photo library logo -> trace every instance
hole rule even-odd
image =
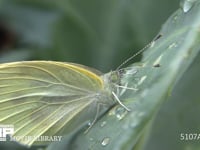
[[[24,143],[31,141],[40,142],[58,142],[62,140],[62,136],[12,136],[10,139],[10,141],[20,141]]]
[[[14,126],[12,125],[0,125],[0,141],[7,141],[5,140],[9,137],[7,136],[12,136],[14,133]]]
[[[14,125],[4,125],[0,124],[0,141],[19,141],[19,140],[24,142],[31,141],[33,140],[39,142],[37,141],[44,142],[51,142],[60,141],[62,140],[62,136],[44,136],[46,135],[38,136],[14,136]]]

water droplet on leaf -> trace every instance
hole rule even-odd
[[[174,21],[176,21],[178,17],[176,14],[173,18]]]
[[[156,64],[160,64],[161,58],[162,60],[163,55],[161,55],[153,62],[153,66],[158,65]]]
[[[126,109],[122,107],[118,107],[117,109],[116,107],[115,113],[116,117],[120,120],[124,118],[126,116],[127,112],[127,110]]]
[[[158,68],[162,65],[159,64],[154,64],[153,67]]]
[[[110,140],[111,139],[107,137],[103,139],[101,144],[103,145],[101,146],[107,146],[109,144]]]
[[[86,124],[90,127],[92,123],[90,121]]]
[[[103,127],[106,125],[106,121],[103,121],[100,126]]]
[[[193,4],[197,1],[195,0],[185,0],[180,3],[182,4],[180,4],[182,9],[184,13],[186,13],[191,10],[191,8],[195,5]]]
[[[169,49],[175,48],[179,45],[177,43],[173,43],[169,45],[168,48]]]

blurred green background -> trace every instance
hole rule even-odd
[[[51,60],[73,62],[93,67],[103,72],[108,72],[115,69],[118,66],[126,59],[142,48],[154,38],[167,18],[176,10],[179,8],[179,0],[87,0],[11,0],[0,0],[0,63],[6,62],[26,60]],[[191,81],[198,81],[199,74],[198,67],[200,63],[197,58],[192,67],[175,88],[170,99],[160,111],[155,121],[149,140],[144,148],[146,150],[164,150],[172,149],[177,150],[182,149],[189,150],[198,149],[197,143],[191,144],[180,140],[180,133],[193,132],[197,132],[199,122],[196,115],[199,104],[197,96],[199,90],[195,90],[188,92],[191,88],[195,89],[199,89],[199,82],[192,83]],[[12,145],[4,147],[6,145],[0,145],[0,149],[11,149]],[[139,61],[141,56],[139,56],[132,61]],[[22,148],[13,146],[17,149]],[[187,147],[183,146],[187,144]]]
[[[160,29],[165,20],[179,7],[179,0],[167,0],[163,1],[155,0],[86,0],[83,1],[79,0],[26,0],[0,0],[0,33],[1,38],[0,45],[0,62],[16,61],[23,60],[52,60],[74,62],[93,67],[103,72],[107,72],[116,68],[120,63],[150,42]],[[138,61],[138,59],[132,61]]]

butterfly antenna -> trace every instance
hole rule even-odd
[[[143,52],[149,47],[157,40],[161,37],[163,36],[160,34],[158,35],[148,44],[143,48],[127,59],[120,65],[118,66],[116,70],[120,70],[119,69],[126,64],[131,60],[138,55]]]

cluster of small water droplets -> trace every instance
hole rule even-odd
[[[122,107],[117,107],[115,110],[115,115],[119,121],[120,120],[123,119],[126,115],[128,113],[126,109]]]
[[[103,121],[100,126],[103,127],[106,125],[106,121]]]
[[[180,4],[183,11],[185,13],[189,12],[194,5],[197,0],[183,0]]]
[[[108,137],[106,137],[102,140],[101,145],[103,146],[107,146],[110,142],[110,138]]]
[[[134,128],[138,127],[138,126],[140,123],[141,122],[137,120],[141,120],[138,118],[143,118],[145,116],[145,112],[141,112],[143,111],[139,112],[138,112],[134,114],[134,112],[131,116],[131,118],[136,118],[137,121],[132,121],[129,123],[129,127],[133,129]]]
[[[171,44],[168,46],[168,49],[170,49],[178,47],[178,44],[175,42]]]
[[[130,117],[134,119],[130,120],[126,120],[126,123],[125,121],[122,127],[124,130],[131,129],[129,128],[133,129],[139,126],[140,125],[140,121],[137,120],[140,120],[141,117],[142,119],[145,114],[145,112],[135,112],[133,111],[130,116]]]

